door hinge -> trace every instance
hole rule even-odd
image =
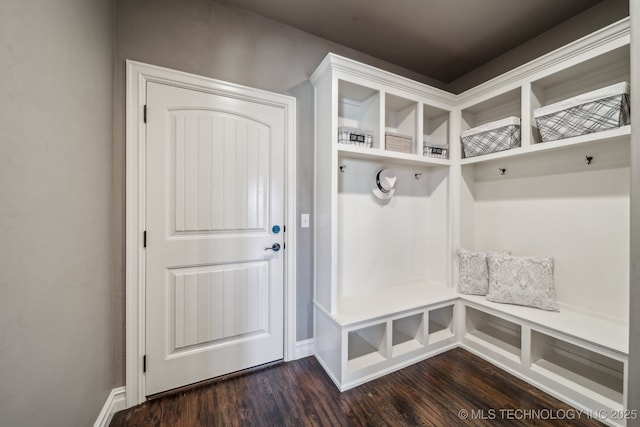
[[[283,243],[283,250],[286,249],[286,243]]]
[[[145,229],[143,232],[143,247],[146,248],[147,246],[147,232]]]
[[[144,105],[143,110],[143,119],[144,123],[147,123],[147,105]]]
[[[286,232],[286,225],[283,225],[283,232]]]
[[[145,354],[143,357],[143,373],[146,373],[147,365],[147,357]]]

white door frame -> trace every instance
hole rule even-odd
[[[126,407],[131,407],[146,401],[143,361],[145,350],[145,256],[143,245],[143,232],[145,228],[146,209],[145,178],[146,128],[144,122],[144,106],[146,102],[146,82],[155,82],[259,103],[283,109],[286,117],[285,136],[285,219],[286,231],[284,239],[286,245],[284,275],[284,361],[291,360],[295,354],[295,290],[296,278],[295,264],[296,242],[296,178],[295,98],[288,96],[133,61],[126,60],[126,293]]]

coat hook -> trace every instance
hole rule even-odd
[[[587,161],[587,165],[590,165],[593,159],[593,156],[587,156],[589,155],[585,156]]]
[[[501,168],[497,169],[499,170],[501,175],[505,175],[506,171],[506,168]]]
[[[415,179],[418,179],[419,180],[422,174],[422,172],[418,172],[420,173],[414,173]]]
[[[343,173],[346,168],[347,168],[347,164],[343,164],[345,165],[340,165],[339,168],[341,173]]]

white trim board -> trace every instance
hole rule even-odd
[[[297,221],[296,216],[296,133],[295,98],[284,95],[133,61],[126,60],[126,296],[126,407],[131,407],[144,402],[146,398],[143,368],[143,357],[145,353],[145,260],[142,237],[145,226],[145,158],[146,130],[143,121],[143,108],[146,102],[146,83],[155,82],[215,94],[222,94],[240,99],[263,103],[281,108],[285,111],[286,122],[285,165],[285,223],[287,227],[285,237],[287,249],[285,253],[284,361],[293,360],[296,354],[295,330],[296,240]]]
[[[295,355],[295,360],[315,355],[315,342],[314,338],[308,339],[296,342]]]
[[[126,408],[125,399],[126,391],[124,386],[112,389],[105,403],[94,424],[94,427],[108,427],[115,413]]]

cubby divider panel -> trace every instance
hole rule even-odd
[[[498,353],[508,358],[519,362],[521,358],[521,342],[522,330],[521,325],[511,322],[507,320],[467,306],[466,309],[466,333],[477,342],[489,347]]]

